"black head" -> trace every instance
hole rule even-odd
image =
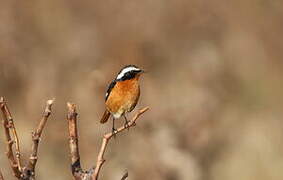
[[[141,73],[145,72],[136,66],[134,65],[128,65],[126,66],[120,70],[120,71],[117,76],[116,81],[121,81],[128,80],[134,78]]]

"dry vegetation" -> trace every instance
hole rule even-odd
[[[104,109],[104,95],[106,88],[119,69],[126,64],[136,64],[150,72],[141,79],[141,98],[137,110],[142,106],[147,105],[152,109],[143,115],[142,123],[133,130],[127,131],[109,143],[110,148],[106,151],[107,163],[103,168],[99,178],[106,180],[120,179],[127,170],[132,180],[144,180],[146,175],[154,180],[283,180],[282,148],[283,128],[282,121],[283,93],[283,46],[282,35],[283,1],[240,0],[226,1],[177,0],[173,1],[155,0],[132,1],[132,0],[86,1],[41,0],[33,1],[1,0],[0,12],[0,96],[4,96],[9,102],[18,132],[22,138],[20,144],[23,160],[30,155],[31,133],[38,122],[38,112],[42,111],[44,103],[48,97],[56,97],[56,105],[42,135],[44,139],[40,144],[36,175],[38,180],[46,180],[51,176],[56,180],[67,180],[71,178],[69,150],[65,103],[69,101],[79,104],[80,120],[78,127],[80,134],[80,152],[84,170],[94,165],[102,136],[111,128],[111,124],[101,125],[99,121]],[[0,170],[6,179],[13,179],[9,163],[4,153],[6,149],[4,129],[0,127]],[[128,116],[134,116],[135,111]]]
[[[32,147],[31,154],[27,163],[24,166],[21,158],[22,154],[20,150],[20,143],[11,113],[8,107],[6,100],[2,97],[0,97],[0,108],[2,112],[3,122],[3,127],[5,131],[6,143],[7,149],[6,153],[7,157],[10,162],[10,166],[12,170],[14,177],[20,180],[35,180],[35,169],[38,158],[38,153],[39,143],[41,139],[42,132],[51,113],[51,108],[55,100],[48,100],[41,119],[37,128],[32,134]],[[105,134],[102,139],[101,147],[97,157],[97,161],[95,166],[87,171],[84,171],[81,166],[78,141],[79,143],[77,116],[78,114],[76,109],[76,105],[72,103],[67,103],[68,111],[67,117],[69,130],[69,142],[71,162],[71,171],[73,175],[75,180],[98,180],[100,172],[105,161],[104,155],[106,151],[107,146],[110,140],[118,134],[125,130],[130,128],[136,125],[136,122],[140,115],[141,115],[149,109],[148,107],[141,109],[127,124],[120,127],[116,130]],[[122,176],[121,180],[125,180],[128,176],[128,171]],[[0,170],[0,180],[5,180]]]
[[[41,119],[38,126],[34,132],[32,132],[32,144],[31,153],[28,162],[24,166],[22,160],[22,154],[20,150],[20,144],[19,137],[17,133],[13,118],[6,101],[3,97],[0,97],[0,108],[2,112],[3,122],[3,128],[5,133],[6,141],[5,141],[7,148],[6,154],[8,159],[10,162],[10,166],[12,170],[12,174],[18,179],[23,180],[35,180],[35,169],[38,158],[38,154],[39,140],[40,142],[42,132],[51,113],[51,108],[53,104],[54,100],[48,100]],[[0,171],[1,179],[4,179],[2,174]]]
[[[71,155],[71,169],[75,180],[97,180],[99,179],[99,175],[103,165],[106,161],[104,155],[106,151],[107,146],[110,140],[118,134],[125,130],[130,128],[136,125],[136,122],[140,115],[141,115],[149,109],[148,107],[141,109],[127,124],[120,127],[116,130],[105,134],[103,137],[101,147],[97,157],[96,165],[92,168],[86,171],[82,169],[80,160],[79,147],[78,143],[79,139],[77,125],[77,116],[78,114],[76,109],[76,105],[71,103],[67,103],[68,109],[68,113],[67,117],[69,129],[69,143]],[[122,176],[121,180],[125,180],[128,176],[128,172],[127,172]]]

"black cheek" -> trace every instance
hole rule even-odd
[[[131,79],[135,77],[135,73],[133,72],[127,72],[127,74],[126,72],[122,78],[122,80],[127,80]]]

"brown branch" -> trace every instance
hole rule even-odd
[[[21,172],[20,153],[19,142],[18,137],[16,132],[11,114],[5,101],[3,97],[0,97],[0,106],[3,116],[3,124],[6,138],[7,144],[7,150],[6,154],[10,162],[11,167],[13,171],[14,176],[18,178],[22,177],[21,176]],[[15,150],[16,154],[16,159],[13,152],[13,146],[14,142],[16,146]],[[12,131],[13,136],[14,140],[13,140],[11,136],[10,131]]]
[[[72,173],[75,179],[78,180],[98,180],[98,177],[103,164],[104,164],[105,160],[104,161],[104,156],[108,142],[112,137],[128,128],[132,127],[136,125],[136,122],[140,115],[141,115],[149,109],[148,107],[142,109],[137,112],[137,113],[127,125],[119,128],[114,132],[111,132],[104,135],[102,143],[99,154],[98,154],[96,166],[94,170],[92,169],[89,171],[83,171],[81,167],[80,160],[78,141],[77,119],[76,105],[71,103],[67,103],[68,110],[67,121],[68,119],[69,133],[69,143],[71,158],[71,167]],[[122,178],[122,180],[124,180],[128,177],[128,173],[126,172]]]
[[[4,180],[4,178],[0,169],[0,180]]]
[[[84,179],[85,174],[81,168],[79,151],[78,142],[78,137],[77,122],[77,118],[76,105],[71,103],[67,103],[68,110],[67,121],[68,119],[69,135],[69,144],[71,156],[71,170],[73,175],[76,180],[80,180]]]
[[[112,132],[105,134],[103,139],[102,143],[97,160],[96,166],[94,172],[92,176],[93,180],[98,180],[98,177],[103,164],[104,164],[105,161],[104,156],[108,143],[112,137],[128,128],[132,127],[136,125],[136,122],[140,115],[141,115],[146,112],[149,108],[150,107],[146,107],[138,111],[132,119],[133,120],[129,121],[127,125],[119,128],[114,132]]]
[[[3,116],[3,121],[4,129],[6,137],[7,145],[7,153],[6,153],[9,160],[15,177],[16,177],[21,180],[34,180],[35,178],[35,174],[34,172],[37,160],[37,156],[39,143],[41,135],[47,121],[47,120],[51,113],[51,107],[54,101],[55,100],[49,100],[47,101],[45,109],[43,115],[37,128],[33,133],[32,138],[33,142],[31,155],[28,162],[27,166],[21,166],[20,152],[19,143],[18,137],[16,131],[11,114],[5,101],[3,97],[1,97],[0,100],[0,106]],[[15,144],[15,148],[16,158],[14,155],[13,148],[13,144]],[[3,177],[0,176],[0,180],[3,180]],[[12,138],[11,134],[10,134],[12,131],[13,139]]]
[[[39,143],[42,133],[42,132],[51,113],[51,108],[54,102],[54,99],[50,100],[49,99],[46,103],[46,107],[45,108],[41,119],[38,126],[34,132],[32,134],[32,141],[33,141],[31,153],[27,166],[27,170],[30,172],[27,174],[31,174],[33,176],[34,176],[35,168],[37,162],[38,156],[38,149]]]
[[[121,180],[126,180],[128,176],[128,172],[127,172],[122,176]]]

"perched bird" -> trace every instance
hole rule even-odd
[[[131,112],[135,107],[139,99],[140,94],[139,79],[140,75],[144,73],[144,71],[134,65],[128,65],[121,69],[116,78],[110,84],[106,93],[105,98],[106,109],[100,121],[102,123],[106,123],[110,116],[111,114],[113,117],[112,132],[116,131],[115,130],[115,122],[114,124],[115,119],[119,119],[122,115],[124,117],[125,121],[125,126],[127,126],[128,122],[127,118],[126,117],[126,113]]]

